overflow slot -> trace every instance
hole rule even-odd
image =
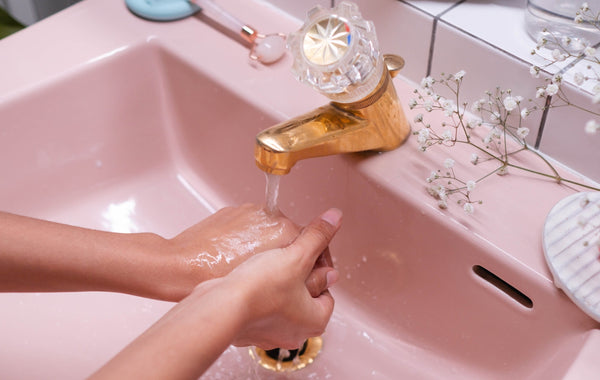
[[[485,268],[479,265],[475,265],[471,268],[475,274],[481,278],[506,294],[522,306],[529,309],[533,308],[533,301],[527,296],[522,292],[517,289],[496,275]]]

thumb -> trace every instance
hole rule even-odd
[[[341,225],[342,212],[338,209],[333,208],[326,211],[304,228],[300,234],[292,244],[285,249],[294,251],[302,256],[301,261],[302,267],[307,274],[311,271],[320,255],[326,248]]]

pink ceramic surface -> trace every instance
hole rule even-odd
[[[253,164],[254,135],[261,129],[322,104],[324,100],[292,79],[289,59],[268,67],[248,65],[246,48],[194,18],[174,23],[151,23],[131,16],[120,0],[88,0],[0,43],[0,61],[7,62],[0,81],[0,209],[93,228],[125,232],[152,231],[169,237],[221,207],[264,199],[265,176]],[[543,259],[540,236],[544,219],[553,204],[573,190],[514,173],[481,186],[479,196],[487,201],[470,217],[455,206],[443,213],[425,191],[424,178],[447,157],[447,152],[420,153],[413,138],[398,150],[384,154],[359,154],[302,161],[281,181],[280,204],[282,211],[301,224],[332,205],[345,212],[344,225],[331,248],[342,278],[333,290],[337,306],[324,338],[323,350],[311,366],[294,374],[276,375],[258,367],[245,348],[229,348],[204,378],[395,379],[562,378],[600,370],[593,354],[598,346],[597,325],[555,288]],[[4,379],[80,379],[90,374],[169,309],[173,304],[111,293],[70,293],[62,294],[0,294],[0,377]],[[297,24],[261,2],[226,0],[253,24],[269,31],[296,29]],[[411,98],[412,85],[399,78],[394,81],[404,102]],[[509,290],[480,268],[484,268],[515,287]],[[458,151],[455,158],[468,157],[470,152]],[[53,41],[52,47],[38,42],[42,40]]]

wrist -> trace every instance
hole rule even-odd
[[[176,302],[181,300],[190,294],[196,284],[201,281],[189,281],[194,277],[190,272],[189,266],[182,260],[177,253],[177,246],[170,240],[164,238],[156,234],[148,233],[136,234],[138,239],[138,248],[139,266],[134,270],[142,282],[139,288],[140,293],[136,294],[145,297]]]

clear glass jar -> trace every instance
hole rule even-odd
[[[574,42],[590,43],[593,44],[600,42],[600,31],[598,28],[598,23],[592,23],[588,21],[590,17],[583,17],[583,22],[575,22],[575,18],[585,1],[579,0],[528,0],[525,18],[526,29],[529,35],[537,42],[542,37],[546,37],[551,44],[552,40],[550,33],[560,39],[567,37]],[[585,2],[593,12],[586,13],[588,15],[600,12],[600,0],[589,0]]]

